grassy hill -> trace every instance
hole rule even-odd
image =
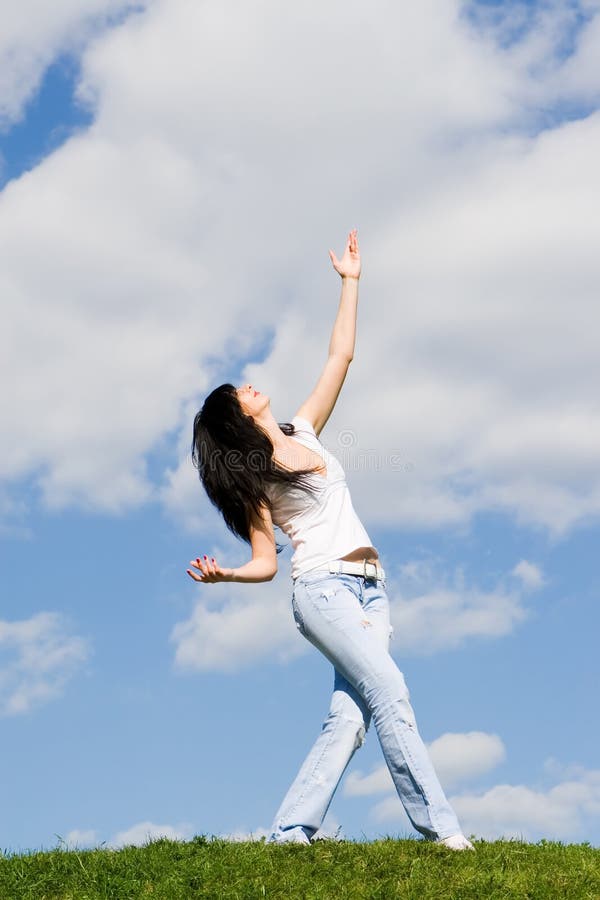
[[[336,898],[364,898],[426,900],[433,898],[486,900],[490,898],[600,900],[600,850],[585,844],[498,842],[476,842],[476,852],[452,852],[424,841],[387,839],[368,843],[322,841],[309,846],[273,846],[259,842],[235,843],[199,836],[186,843],[159,839],[140,847],[128,847],[118,850],[55,850],[0,856],[0,900],[153,900],[176,900],[252,898]]]

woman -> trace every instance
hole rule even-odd
[[[390,624],[384,572],[377,552],[353,508],[342,467],[317,439],[334,407],[354,353],[360,258],[356,229],[349,234],[341,261],[330,251],[333,266],[342,278],[341,297],[325,367],[315,388],[290,423],[278,424],[271,411],[269,398],[249,385],[237,388],[226,383],[212,392],[195,418],[192,456],[210,500],[221,512],[229,529],[252,546],[252,560],[238,568],[222,568],[214,558],[195,559],[187,573],[196,581],[209,584],[222,581],[255,582],[271,580],[276,575],[278,547],[272,527],[277,524],[292,541],[293,614],[299,631],[334,664],[334,689],[330,710],[322,729],[276,815],[269,841],[308,843],[320,827],[345,768],[364,738],[372,716],[383,753],[402,803],[415,829],[428,839],[455,850],[475,849],[465,837],[440,785],[416,725],[404,679],[389,653]]]

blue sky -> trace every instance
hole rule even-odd
[[[74,93],[78,72],[74,60],[70,57],[61,57],[46,70],[36,92],[25,107],[23,119],[6,127],[2,136],[2,185],[34,167],[78,129],[90,125],[91,117],[88,111],[74,100]]]
[[[269,585],[196,586],[184,575],[190,558],[209,552],[226,565],[241,565],[248,550],[228,534],[202,494],[188,456],[193,414],[212,385],[249,380],[268,394],[279,421],[289,421],[312,388],[323,363],[340,290],[326,254],[358,226],[364,260],[356,355],[335,412],[320,437],[345,465],[353,499],[386,568],[395,633],[392,651],[407,679],[422,735],[468,834],[600,842],[599,730],[593,708],[598,677],[598,541],[600,420],[596,401],[598,260],[596,196],[600,74],[593,50],[600,31],[600,3],[449,4],[434,18],[429,5],[365,20],[360,6],[308,4],[284,24],[270,0],[257,23],[218,4],[97,2],[84,14],[64,0],[35,22],[15,15],[0,42],[4,79],[0,84],[0,232],[4,334],[0,530],[3,582],[0,616],[1,846],[6,849],[143,841],[149,835],[262,835],[328,711],[331,667],[297,635],[290,612],[289,547]],[[390,787],[373,730],[334,799],[325,829],[356,838],[413,833]]]

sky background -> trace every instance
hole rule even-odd
[[[202,492],[189,453],[193,415],[210,389],[225,381],[251,383],[269,395],[276,419],[288,422],[313,388],[325,360],[341,288],[327,249],[341,253],[348,229],[358,227],[363,260],[355,358],[322,440],[345,467],[353,501],[385,565],[395,633],[391,651],[405,675],[422,735],[467,835],[600,843],[600,727],[597,714],[600,503],[599,296],[600,1],[526,2],[304,2],[194,0],[58,0],[4,4],[0,51],[0,536],[2,579],[0,617],[0,845],[4,850],[142,842],[156,835],[186,838],[196,834],[262,837],[322,723],[334,680],[329,665],[298,633],[291,614],[290,547],[281,554],[277,578],[263,585],[196,585],[184,574],[191,558],[206,553],[233,567],[247,560],[250,549],[230,535]],[[401,809],[372,729],[335,796],[323,833],[358,839],[415,834]]]

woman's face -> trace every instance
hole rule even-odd
[[[262,394],[251,385],[248,384],[236,389],[238,400],[243,411],[247,415],[256,416],[269,405],[269,396]]]

